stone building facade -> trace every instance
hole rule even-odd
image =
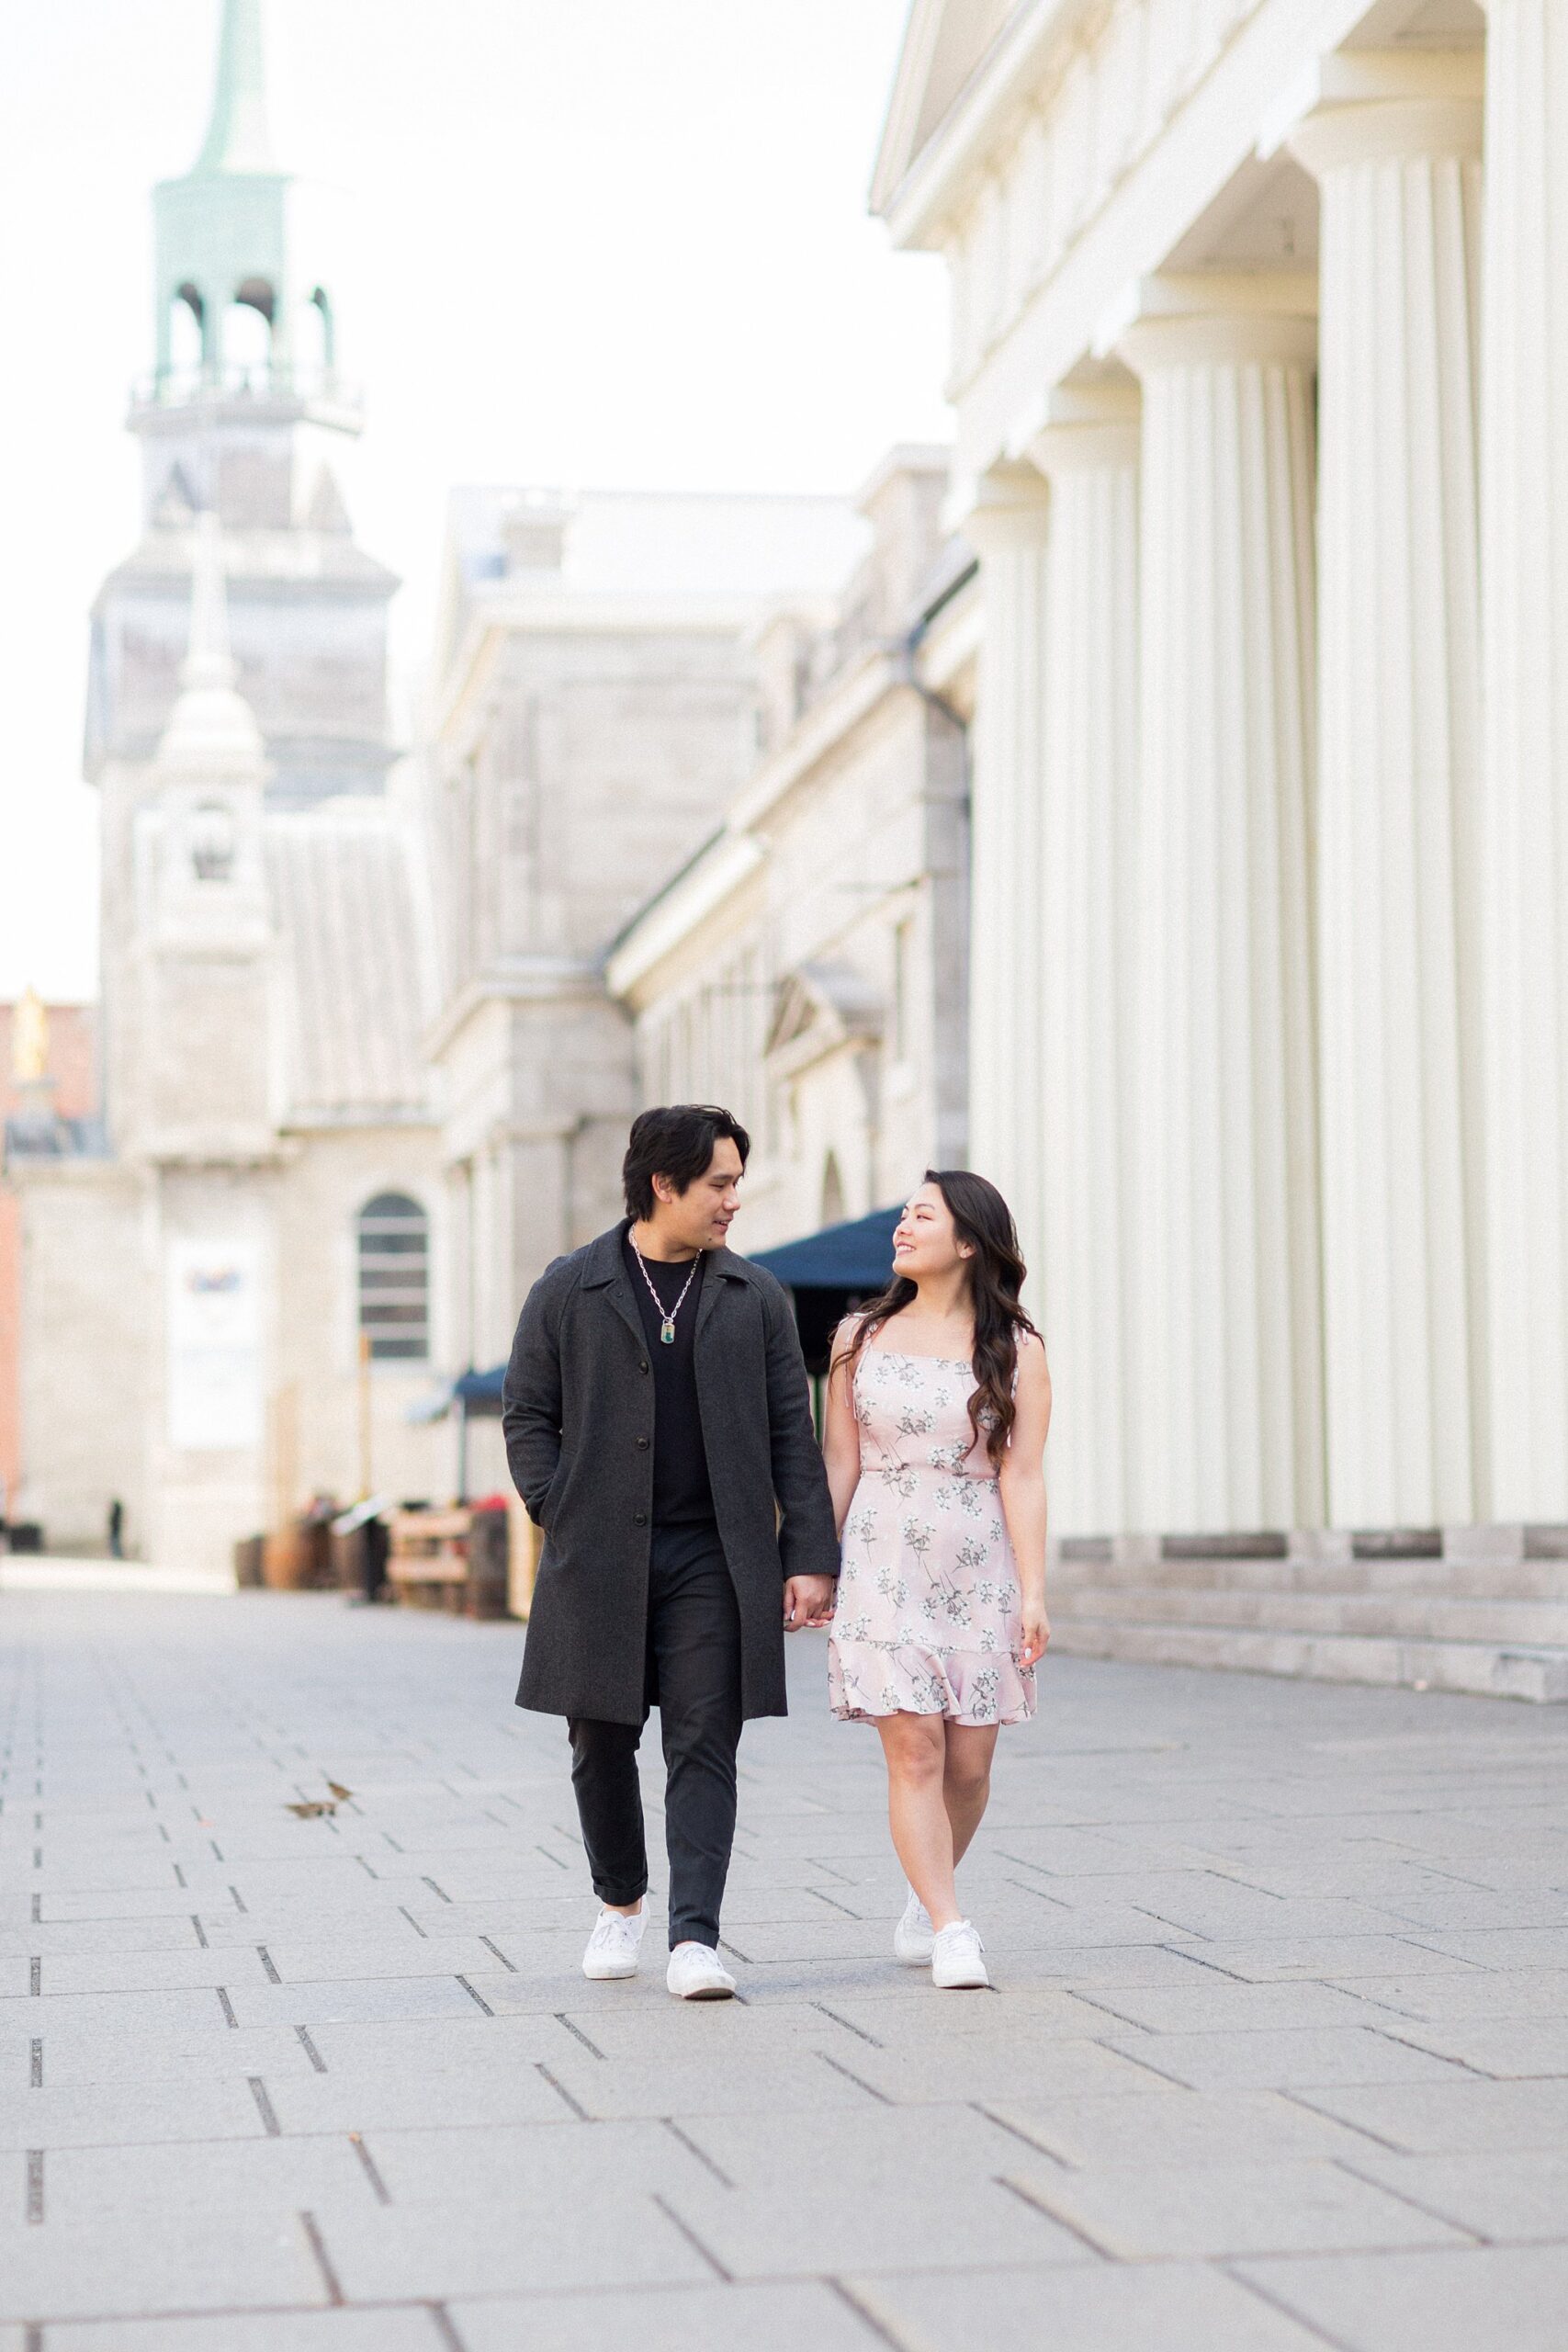
[[[0,1133],[8,1151],[17,1146],[73,1153],[96,1138],[99,1093],[96,1008],[77,1003],[46,1005],[28,990],[16,1004],[0,1004]],[[28,1517],[31,1505],[23,1480],[20,1418],[22,1207],[15,1187],[0,1180],[0,1521]]]
[[[608,985],[636,1019],[638,1085],[643,1101],[719,1099],[747,1124],[754,1146],[746,1181],[743,1247],[761,1248],[897,1203],[927,1165],[964,1161],[968,914],[966,726],[975,694],[978,609],[973,553],[942,527],[949,460],[946,449],[897,448],[859,498],[872,544],[826,611],[780,604],[756,632],[763,695],[758,760],[700,852],[637,911],[608,958]]]
[[[976,744],[970,1149],[1018,1201],[1061,1385],[1053,1498],[1065,1533],[1431,1529],[1568,1522],[1568,960],[1562,946],[1568,764],[1563,649],[1568,544],[1568,15],[1551,0],[916,0],[876,171],[874,202],[900,245],[942,251],[951,269],[956,491],[952,513],[981,553],[986,621]]]
[[[434,931],[417,811],[395,783],[386,710],[386,612],[396,580],[354,540],[342,490],[360,414],[341,367],[337,280],[317,196],[273,164],[266,139],[258,0],[226,0],[213,119],[194,170],[156,190],[155,372],[134,391],[130,422],[143,458],[143,536],[105,583],[94,612],[85,761],[101,800],[102,1136],[51,1149],[10,1128],[7,1169],[23,1214],[21,1419],[28,1497],[57,1546],[98,1537],[111,1495],[125,1503],[129,1545],[171,1565],[221,1561],[235,1539],[278,1521],[317,1488],[428,1493],[446,1481],[446,1438],[407,1418],[446,1345],[438,1295],[444,1241],[434,1118],[421,1041],[437,994]]]
[[[440,1092],[455,1362],[488,1365],[506,1354],[520,1300],[543,1267],[620,1215],[619,1164],[637,1097],[631,1023],[604,979],[606,954],[640,903],[700,849],[754,758],[759,691],[755,630],[779,601],[818,605],[864,542],[865,526],[846,501],[798,497],[701,496],[472,489],[453,495],[425,784],[440,886],[443,995],[427,1043]]]

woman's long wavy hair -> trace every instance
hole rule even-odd
[[[976,1441],[983,1438],[992,1464],[999,1466],[1017,1412],[1013,1389],[1020,1334],[1034,1332],[1034,1327],[1019,1302],[1026,1272],[1012,1216],[1000,1192],[984,1177],[968,1170],[926,1170],[924,1182],[936,1185],[953,1218],[956,1237],[974,1250],[967,1263],[974,1319],[973,1370],[976,1385],[967,1407]],[[918,1295],[916,1283],[897,1273],[881,1295],[858,1310],[854,1331],[834,1361],[833,1370],[844,1366],[852,1382],[857,1360],[869,1340]]]

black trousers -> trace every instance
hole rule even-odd
[[[658,1703],[667,1777],[665,1816],[670,1874],[669,1936],[671,1949],[684,1939],[717,1946],[720,1909],[732,1847],[737,1802],[736,1756],[742,1724],[740,1628],[735,1592],[716,1528],[711,1524],[654,1528],[650,1551],[643,1724],[637,1725],[579,1718],[570,1720],[573,1786],[594,1890],[601,1901],[621,1907],[637,1902],[648,1889],[647,1856],[637,1753],[649,1711]]]

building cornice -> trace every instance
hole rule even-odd
[[[735,828],[717,836],[643,911],[613,951],[605,965],[604,978],[610,993],[618,999],[627,996],[695,927],[713,913],[765,863],[765,846],[750,833]]]
[[[601,967],[594,959],[540,956],[512,957],[465,981],[447,1001],[425,1033],[422,1047],[427,1060],[439,1060],[472,1020],[496,1003],[561,1001],[583,998],[603,1000],[604,989]]]

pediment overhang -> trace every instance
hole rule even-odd
[[[912,165],[1018,9],[1020,0],[912,0],[873,178],[871,209],[885,215]]]
[[[885,1011],[879,995],[852,966],[829,962],[803,963],[784,980],[764,1048],[765,1058],[788,1076],[846,1046],[860,1047],[881,1037]]]

